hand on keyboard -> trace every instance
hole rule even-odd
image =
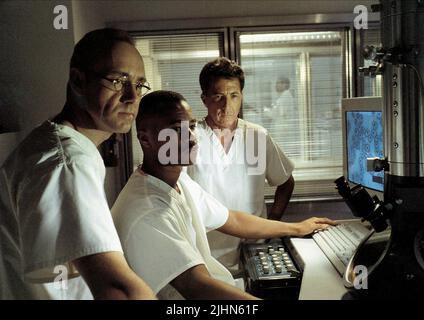
[[[295,224],[297,224],[298,231],[296,235],[299,236],[303,236],[311,234],[315,231],[322,230],[327,228],[332,225],[337,225],[337,222],[334,221],[330,219],[322,217],[320,218],[314,217],[305,220]]]

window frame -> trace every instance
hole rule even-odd
[[[250,27],[241,27],[231,28],[231,32],[233,33],[236,40],[236,46],[234,50],[236,54],[235,59],[242,67],[243,65],[241,55],[240,35],[244,33],[252,33],[256,34],[265,33],[303,32],[308,32],[331,31],[340,32],[341,36],[342,77],[342,98],[347,97],[352,91],[352,87],[355,82],[352,76],[354,72],[345,66],[351,66],[351,60],[352,55],[345,53],[350,53],[352,34],[352,30],[350,24],[342,23],[335,23],[333,24],[282,26]],[[325,190],[320,190],[320,194],[311,192],[306,194],[306,197],[310,197],[340,198],[334,187],[330,187]],[[299,181],[295,184],[303,190],[309,182],[312,186],[319,182],[323,185],[332,185],[334,179],[321,179],[315,180]],[[266,185],[265,198],[267,200],[272,199],[276,188]],[[311,90],[311,83],[309,82],[305,98],[310,100]],[[304,198],[302,192],[293,196],[297,198]],[[241,117],[243,117],[243,107],[241,110]],[[316,169],[322,167],[317,163]],[[311,108],[310,101],[306,104]],[[318,56],[320,53],[314,53],[314,56]],[[339,165],[342,169],[343,162]]]
[[[182,35],[187,34],[222,33],[222,49],[223,55],[240,63],[240,43],[236,32],[257,32],[272,31],[276,32],[327,31],[334,31],[339,28],[342,35],[342,63],[343,67],[342,74],[343,81],[342,88],[342,97],[346,98],[355,95],[360,91],[357,68],[359,62],[358,31],[354,29],[353,22],[355,17],[354,13],[344,13],[340,14],[322,14],[279,16],[257,17],[209,18],[191,19],[183,19],[125,22],[114,22],[106,23],[107,26],[124,29],[134,36]],[[125,170],[121,170],[120,175],[122,188],[132,173],[131,168],[133,167],[131,133],[124,135],[123,141],[121,145]],[[379,13],[369,13],[369,24],[375,27],[380,18]],[[332,195],[325,195],[322,199],[340,198],[336,193]],[[320,194],[309,194],[305,197],[318,197]],[[243,117],[243,109],[240,116]]]
[[[161,36],[171,36],[190,35],[213,34],[218,34],[221,41],[219,48],[220,54],[224,55],[228,54],[228,35],[227,28],[221,28],[199,28],[195,29],[167,30],[160,30],[138,31],[129,31],[130,35],[135,38],[138,37]],[[132,146],[133,134],[131,131],[125,134],[124,133],[123,142],[120,146],[122,150],[125,150],[123,157],[123,162],[124,170],[120,173],[121,187],[123,187],[130,177],[133,171],[134,164],[133,157],[133,150]]]

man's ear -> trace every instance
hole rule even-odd
[[[206,95],[202,93],[201,96],[200,95],[202,101],[205,106],[206,106],[205,99],[206,99]]]
[[[144,130],[141,130],[137,132],[137,137],[139,141],[142,148],[144,149],[144,148],[148,149],[152,146],[149,138],[149,134]]]
[[[86,81],[85,73],[76,68],[71,68],[70,70],[69,83],[71,88],[74,92],[75,93],[79,95],[83,95]]]

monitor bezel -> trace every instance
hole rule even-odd
[[[351,188],[358,185],[348,179],[347,154],[346,125],[346,116],[347,112],[361,111],[378,112],[383,112],[383,97],[355,97],[353,98],[346,98],[342,99],[341,108],[342,106],[342,118],[343,160],[343,173]],[[383,199],[384,192],[383,192],[363,186],[370,194],[372,196],[377,196]],[[383,154],[385,154],[384,151],[384,135],[383,138]]]

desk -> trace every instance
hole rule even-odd
[[[347,292],[346,288],[344,287],[342,278],[325,255],[317,245],[312,238],[292,238],[291,241],[301,257],[305,264],[304,268],[299,300],[341,300]]]

